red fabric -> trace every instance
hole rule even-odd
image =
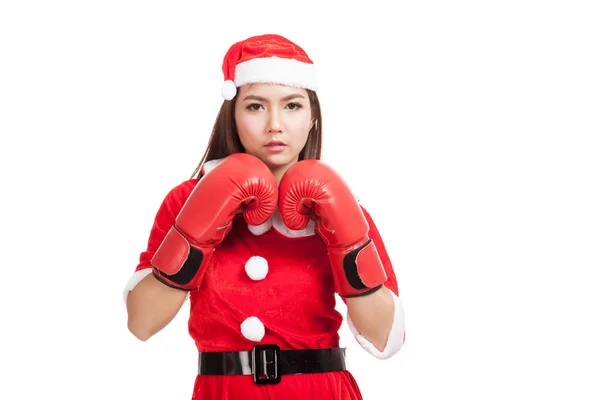
[[[375,244],[380,258],[382,262],[388,278],[384,285],[395,294],[398,296],[399,292],[396,276],[390,259],[385,246],[378,230],[371,216],[365,208],[361,206],[362,211],[366,218],[369,225],[369,236]]]
[[[222,68],[225,80],[235,80],[235,71],[237,64],[256,58],[265,58],[276,57],[296,60],[304,63],[313,64],[313,62],[308,56],[303,49],[282,36],[271,34],[257,36],[251,37],[243,41],[238,42],[232,45],[225,56]]]
[[[150,234],[146,250],[140,254],[139,262],[135,270],[136,271],[150,267],[151,259],[170,229],[174,224],[177,215],[183,206],[187,198],[198,181],[198,179],[192,179],[182,183],[174,188],[169,192],[160,206],[155,218]]]
[[[344,318],[336,311],[332,274],[325,246],[317,235],[298,238],[287,238],[272,228],[262,235],[256,236],[250,232],[244,219],[238,215],[229,234],[216,249],[200,289],[190,293],[190,305],[189,332],[199,351],[234,351],[251,350],[255,344],[275,343],[283,349],[327,348],[339,346],[339,329]],[[193,399],[349,399],[362,399],[359,389],[350,372],[346,372],[284,376],[278,385],[254,385],[251,376],[197,376],[194,387]],[[142,253],[136,270],[148,268],[153,254],[172,225],[179,210],[198,181],[194,179],[182,183],[167,195],[156,216],[146,251]],[[387,287],[397,294],[398,290],[395,276],[381,239],[369,214],[363,209],[370,226],[370,234],[376,245],[388,275]],[[249,340],[241,333],[241,325],[247,317],[257,317],[265,327],[265,335],[259,343]],[[245,264],[251,256],[261,256],[268,261],[268,273],[264,279],[253,281],[245,271]]]
[[[215,399],[224,400],[351,400],[362,399],[358,385],[349,371],[342,372],[283,376],[280,383],[275,385],[255,385],[251,376],[197,376],[192,400],[211,400]]]

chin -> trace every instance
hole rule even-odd
[[[281,155],[268,155],[260,158],[270,169],[274,169],[284,167],[289,165],[293,163],[297,160],[297,157],[293,157]]]

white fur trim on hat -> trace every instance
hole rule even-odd
[[[405,328],[404,313],[403,307],[398,297],[392,292],[392,296],[394,300],[394,320],[388,337],[386,346],[383,351],[379,351],[373,344],[360,334],[352,322],[349,316],[347,318],[348,325],[355,338],[361,346],[370,354],[379,359],[388,359],[400,351],[404,343]]]
[[[246,319],[241,325],[241,331],[244,337],[252,341],[256,342],[260,342],[265,334],[265,328],[262,322],[256,317],[253,316]]]
[[[271,83],[304,88],[316,91],[319,87],[316,74],[316,68],[314,64],[306,63],[293,59],[274,57],[256,58],[236,64],[235,75],[235,86],[239,87],[249,83]]]
[[[261,280],[265,278],[268,272],[268,263],[266,259],[260,256],[253,256],[248,259],[245,265],[245,270],[248,276],[253,280]]]

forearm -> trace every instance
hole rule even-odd
[[[188,293],[187,291],[171,288],[158,281],[151,273],[137,284],[127,297],[128,327],[131,333],[139,339],[145,341],[158,332],[174,319],[184,302]]]
[[[361,335],[374,345],[380,351],[384,350],[394,319],[394,304],[393,295],[385,286],[375,292],[364,296],[347,298],[346,303],[348,310],[348,314],[354,325]]]

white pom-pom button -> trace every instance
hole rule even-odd
[[[266,222],[260,225],[254,225],[248,224],[248,228],[251,233],[256,236],[259,236],[267,232],[272,227],[273,223],[271,218],[269,218]]]
[[[262,322],[256,317],[248,317],[241,325],[241,331],[244,337],[252,341],[257,342],[261,341],[265,334],[265,328]]]
[[[227,100],[231,100],[235,97],[237,90],[237,89],[233,81],[229,80],[225,80],[222,86],[221,93],[223,98]]]
[[[266,259],[262,257],[258,256],[253,256],[248,259],[245,265],[245,270],[248,276],[253,280],[261,280],[265,278],[268,272],[268,263]]]

